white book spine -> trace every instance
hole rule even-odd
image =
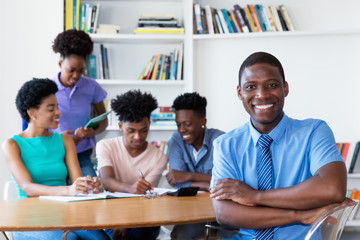
[[[222,11],[219,9],[217,9],[217,12],[222,26],[224,33],[229,33],[229,28],[228,30],[227,24],[224,18]]]
[[[177,73],[176,80],[182,80],[182,72],[183,56],[183,42],[180,46],[179,53],[178,62]]]
[[[275,22],[277,30],[278,31],[283,31],[283,28],[282,28],[280,20],[278,15],[276,6],[273,3],[271,6],[271,10],[274,17]]]
[[[209,34],[214,34],[213,20],[212,17],[211,9],[210,5],[206,5],[205,8],[206,17],[207,23]]]

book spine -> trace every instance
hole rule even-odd
[[[87,17],[86,32],[89,33],[90,33],[91,27],[92,11],[93,6],[91,4],[87,4],[87,11],[86,9]]]
[[[73,10],[74,0],[66,0],[65,3],[65,30],[68,30],[73,28]]]
[[[287,27],[281,11],[280,9],[277,9],[277,11],[280,21],[282,28],[284,31],[288,31],[288,28]]]
[[[211,7],[208,5],[206,5],[205,8],[206,17],[208,29],[208,33],[210,34],[214,34],[214,29],[212,16]]]
[[[96,79],[97,78],[96,63],[97,59],[96,61],[96,56],[94,55],[89,55],[88,60],[88,76],[93,79]]]
[[[154,70],[152,71],[151,80],[155,80],[156,78],[157,72],[159,65],[160,58],[160,54],[158,54],[157,53],[156,58],[154,65]]]
[[[268,17],[262,4],[257,5],[259,6],[259,12],[261,17],[263,21],[263,23],[265,27],[266,31],[271,31],[271,30]]]
[[[218,10],[214,9],[215,18],[219,29],[219,33],[222,34],[226,33],[225,32],[221,23],[221,21],[219,15]]]
[[[201,12],[199,3],[194,5],[195,17],[197,29],[197,34],[202,34],[203,32],[203,25],[201,19]]]
[[[96,8],[95,17],[94,24],[93,33],[96,33],[96,30],[98,25],[98,21],[100,9],[100,3],[97,3]]]
[[[152,58],[150,58],[150,59],[147,63],[143,72],[139,79],[142,80],[144,80],[146,77],[149,70],[150,65],[152,60]]]
[[[273,4],[269,7],[271,8],[271,12],[274,18],[275,23],[277,31],[281,31],[280,32],[284,30],[280,21],[280,20],[276,6]]]
[[[222,29],[225,34],[228,33],[230,33],[228,28],[227,25],[226,20],[225,22],[224,16],[221,9],[218,9],[217,12],[221,23]]]
[[[269,6],[267,7],[265,7],[265,11],[269,20],[270,27],[271,31],[276,31],[276,26],[274,17],[272,13],[271,7]]]
[[[100,44],[101,61],[102,69],[103,69],[102,74],[103,72],[102,76],[102,79],[106,79],[105,70],[105,57],[104,48],[103,44]]]
[[[261,28],[261,31],[264,32],[266,31],[263,21],[263,20],[260,13],[259,6],[258,4],[255,4],[254,7],[255,12]]]
[[[159,80],[160,73],[163,60],[163,56],[165,55],[161,54],[160,55],[159,60],[157,68],[157,71],[155,76],[155,80]]]
[[[218,26],[217,20],[215,16],[216,14],[216,10],[213,8],[211,8],[212,20],[213,20],[214,32],[215,34],[219,34],[220,33],[219,28],[219,24]]]
[[[243,32],[241,30],[240,24],[239,26],[238,20],[237,20],[235,15],[234,10],[230,10],[230,14],[232,22],[234,26],[233,27],[235,31],[235,28],[237,33]]]
[[[201,7],[200,10],[201,21],[203,25],[203,34],[208,34],[208,28],[207,24],[206,17],[205,9]]]
[[[286,7],[284,5],[280,5],[279,8],[283,17],[288,30],[291,31],[295,31],[295,29],[292,22]]]
[[[255,31],[260,32],[262,31],[262,28],[261,28],[259,20],[256,13],[255,8],[253,4],[248,4],[248,7],[252,17],[257,30]]]
[[[176,80],[181,80],[182,78],[182,74],[183,58],[183,42],[180,46],[179,52],[178,63],[177,73]]]
[[[232,28],[228,15],[226,9],[221,9],[221,11],[225,20],[227,28],[228,28],[229,32],[229,33],[233,33],[234,31]]]
[[[246,8],[245,6],[244,12],[245,10],[246,17],[248,20],[250,26],[251,32],[256,32],[258,31],[254,21],[252,15],[250,11],[249,6],[247,6]]]

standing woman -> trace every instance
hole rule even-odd
[[[54,131],[71,135],[76,145],[77,154],[82,173],[85,176],[89,175],[93,177],[96,176],[91,160],[92,149],[96,146],[96,142],[95,136],[105,130],[108,124],[107,119],[103,120],[97,128],[84,128],[85,124],[90,120],[92,109],[99,115],[105,112],[104,100],[107,95],[106,91],[94,80],[84,76],[83,75],[86,65],[87,57],[92,53],[93,47],[93,43],[89,35],[82,31],[72,29],[60,33],[54,40],[52,48],[55,53],[60,53],[60,61],[59,59],[60,72],[52,79],[57,85],[59,90],[56,94],[61,114],[59,126]]]
[[[81,193],[85,194],[91,191],[98,193],[102,187],[97,177],[91,178],[90,176],[82,177],[76,153],[75,146],[71,137],[67,135],[49,131],[58,127],[60,114],[55,93],[58,89],[55,83],[48,79],[34,79],[25,83],[18,92],[16,99],[16,105],[21,117],[29,124],[26,130],[8,139],[2,146],[5,158],[13,180],[17,188],[19,198],[36,197],[46,195],[73,195]],[[12,237],[16,240],[28,239],[61,239],[62,231],[48,231],[46,232],[14,232]],[[92,231],[76,231],[68,234],[68,239],[109,239],[103,230],[94,230]],[[67,186],[67,178],[72,184]]]

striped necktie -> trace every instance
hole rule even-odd
[[[272,162],[270,150],[270,144],[271,144],[273,140],[270,136],[266,135],[261,135],[258,141],[258,143],[261,149],[261,153],[257,168],[258,174],[258,190],[264,191],[272,188]],[[257,240],[272,240],[273,238],[273,229],[271,228],[266,228],[268,229],[263,229],[255,230]]]

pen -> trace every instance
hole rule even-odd
[[[141,178],[145,180],[145,178],[143,174],[139,168],[138,171],[140,175]]]

